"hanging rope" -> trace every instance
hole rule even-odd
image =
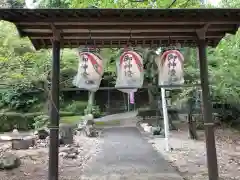
[[[91,29],[90,31],[89,29],[89,41],[86,41],[85,46],[85,48],[80,49],[80,52],[85,52],[96,53],[100,53],[100,49],[98,48],[97,47],[95,42],[96,41],[92,39]],[[90,44],[87,43],[90,42]]]
[[[60,114],[59,109],[57,109],[56,105],[53,101],[51,91],[51,84],[52,86],[51,81],[49,82],[48,80],[48,87],[47,92],[48,90],[48,96],[50,100],[50,104],[51,103],[58,114],[59,115]],[[61,55],[59,61],[61,62],[63,54],[63,50],[61,53]],[[47,73],[51,72],[50,75],[50,79],[52,77],[51,74],[53,72],[50,71]],[[48,112],[50,115],[49,106],[48,108]]]
[[[129,51],[131,45],[132,33],[132,29],[130,29],[129,35],[129,39],[128,39],[125,47],[124,48],[123,52],[125,52]]]

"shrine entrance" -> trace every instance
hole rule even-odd
[[[49,161],[49,180],[58,180],[58,142],[59,120],[59,92],[60,48],[78,48],[79,46],[92,45],[96,47],[124,47],[129,43],[133,46],[151,47],[152,48],[168,46],[171,43],[175,44],[179,43],[183,46],[194,47],[198,47],[199,53],[199,60],[201,80],[205,132],[206,136],[206,145],[209,180],[218,180],[218,169],[214,133],[214,124],[212,118],[212,107],[210,99],[206,50],[207,46],[215,47],[226,33],[235,33],[239,27],[240,13],[240,9],[65,9],[38,9],[34,10],[24,9],[0,9],[0,19],[14,23],[22,37],[29,37],[36,50],[48,48],[52,48],[52,75],[51,98],[52,102],[50,116],[50,138]]]

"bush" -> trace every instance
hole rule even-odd
[[[38,99],[32,95],[30,95],[27,93],[26,92],[33,90],[30,84],[15,84],[15,85],[8,89],[6,89],[0,93],[0,101],[3,107],[4,106],[11,108],[9,109],[18,110],[26,111],[29,109],[35,104],[37,103]]]
[[[34,118],[35,116],[31,114],[25,114],[13,112],[6,112],[4,113],[0,113],[0,131],[10,131],[16,127],[20,130],[28,130],[33,128]]]
[[[27,130],[31,129],[40,128],[41,124],[42,123],[46,121],[47,118],[49,123],[49,116],[43,113],[43,112],[28,113],[22,114],[24,113],[10,112],[0,112],[0,131],[2,132],[7,131],[12,131],[16,126],[18,130]],[[68,112],[60,111],[60,117],[69,117],[76,115],[76,114],[72,112]]]
[[[101,117],[102,114],[100,110],[99,106],[95,105],[94,106],[88,107],[85,109],[84,108],[84,113],[85,115],[90,114],[92,114],[94,117],[95,118]]]
[[[47,127],[48,126],[50,121],[49,120],[49,116],[47,115],[38,115],[40,116],[36,116],[34,119],[34,124],[33,122],[34,129],[40,129],[44,127]]]
[[[46,103],[44,102],[45,103],[39,102],[41,103],[34,104],[29,108],[27,112],[32,113],[37,112],[41,112],[45,110],[46,108],[47,110],[46,105]]]
[[[74,116],[78,114],[73,112],[60,111],[60,117],[70,116]]]
[[[68,105],[64,108],[64,111],[71,112],[73,112],[77,114],[83,114],[84,112],[84,110],[87,106],[87,102],[85,101],[72,101],[72,103]]]

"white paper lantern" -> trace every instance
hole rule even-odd
[[[142,87],[143,83],[144,73],[143,64],[143,60],[141,56],[137,53],[134,51],[126,51],[121,55],[119,60],[117,62],[117,73],[116,88],[121,87],[133,87],[133,89],[118,89],[121,91],[126,93],[135,92],[137,91],[137,89]]]
[[[103,66],[103,62],[102,58],[98,55],[94,53],[90,52],[79,52],[79,59],[78,72],[76,76],[74,77],[73,84],[79,88],[83,88],[88,90],[91,91],[97,91],[100,85],[103,73],[104,73]]]
[[[155,61],[158,67],[159,75],[158,81],[159,79],[159,85],[182,85],[184,82],[184,75],[183,68],[184,58],[182,54],[177,50],[167,50],[169,51],[165,51],[162,55],[157,57]]]

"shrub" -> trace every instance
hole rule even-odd
[[[77,115],[77,113],[64,111],[60,111],[60,117],[71,116]]]
[[[26,130],[31,129],[33,128],[34,118],[35,116],[31,114],[25,114],[13,112],[3,112],[5,113],[0,113],[0,131],[10,131],[16,127],[20,130]]]
[[[34,119],[34,124],[33,122],[34,129],[40,129],[44,127],[47,127],[49,124],[49,116],[47,115],[38,115],[40,116],[36,116]]]
[[[45,111],[43,110],[48,109],[46,107],[46,103],[44,102],[45,103],[41,102],[39,103],[37,103],[31,106],[28,110],[29,113],[40,112]]]
[[[85,116],[87,114],[92,114],[94,117],[95,118],[101,117],[102,114],[98,105],[95,105],[93,106],[90,107],[89,105],[84,111]]]
[[[34,118],[38,116],[43,115],[43,112],[38,112],[34,113],[27,113],[23,114],[25,120],[28,124],[28,129],[33,129],[34,127]]]
[[[17,129],[22,130],[37,129],[42,127],[39,126],[43,126],[41,124],[46,121],[48,120],[49,123],[49,116],[43,113],[43,112],[28,113],[22,114],[24,113],[10,112],[0,112],[0,131],[2,132],[6,131],[10,131],[17,127]],[[70,117],[76,115],[76,114],[72,112],[68,112],[60,111],[60,117]]]
[[[27,111],[30,108],[35,104],[37,103],[38,99],[35,97],[24,92],[28,92],[32,88],[30,84],[23,84],[19,83],[21,84],[16,84],[10,88],[0,92],[1,100],[0,99],[2,106],[6,106],[10,108],[10,109],[17,110]]]
[[[77,114],[83,114],[84,112],[85,107],[86,109],[87,103],[86,101],[72,101],[72,103],[68,105],[64,108],[64,111],[71,112],[73,112]]]

